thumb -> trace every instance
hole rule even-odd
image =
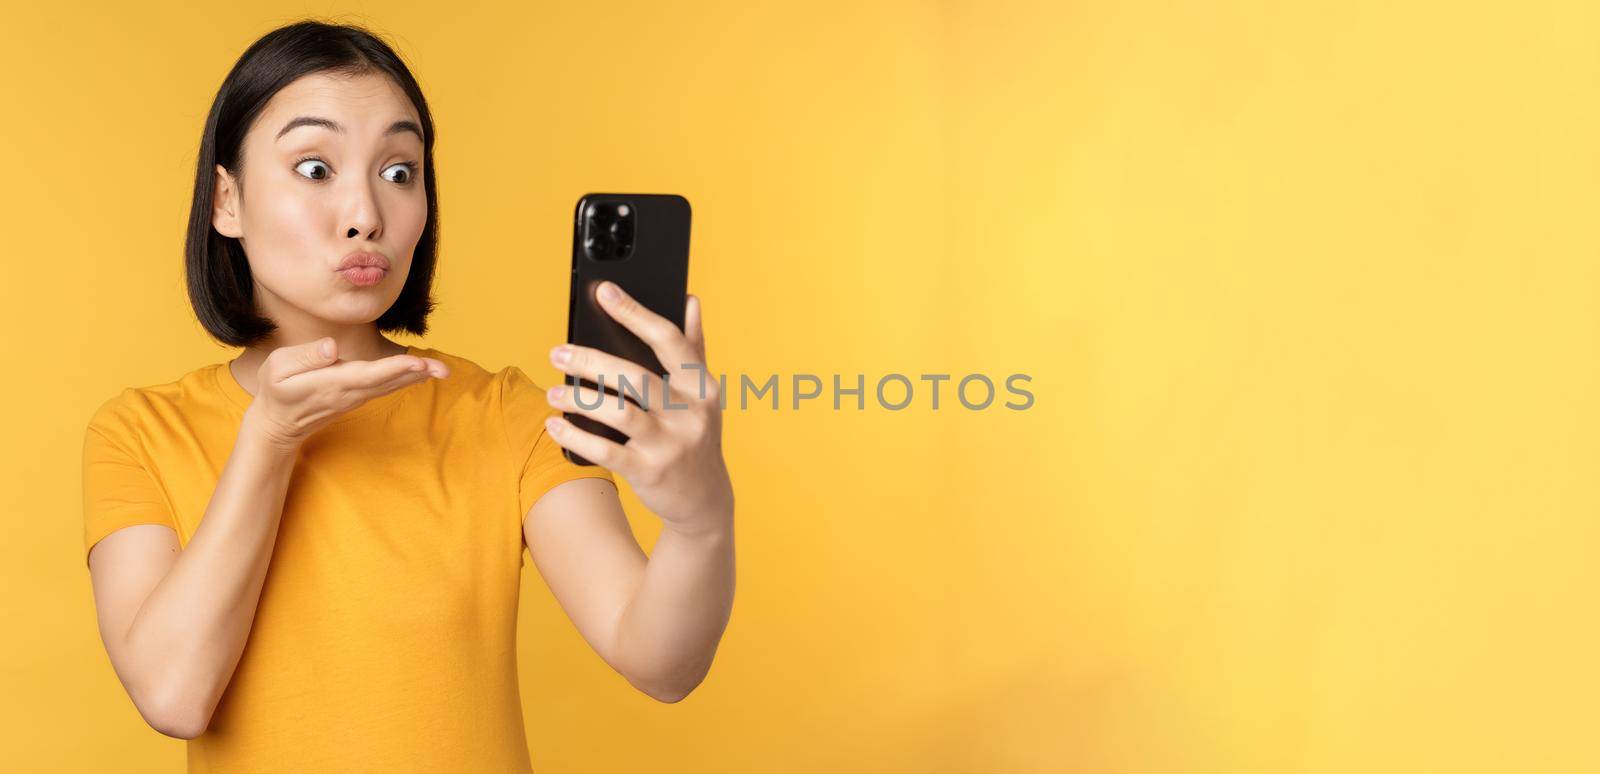
[[[328,366],[337,360],[337,342],[331,337],[325,337],[318,340],[288,348],[294,354],[288,359],[290,363],[286,376],[305,372]]]

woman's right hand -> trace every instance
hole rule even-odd
[[[339,416],[375,398],[433,378],[443,378],[449,375],[449,368],[439,360],[404,354],[368,361],[338,361],[335,341],[329,337],[304,344],[278,348],[269,353],[258,371],[256,396],[246,411],[246,423],[255,425],[270,443],[291,451]],[[328,342],[331,355],[325,355],[319,347]]]

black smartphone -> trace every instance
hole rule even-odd
[[[639,303],[683,329],[686,299],[691,210],[688,200],[675,194],[593,194],[578,199],[574,226],[570,301],[567,343],[603,350],[661,375],[668,373],[650,347],[602,309],[594,292],[605,279],[618,284]],[[625,433],[569,410],[563,416],[577,427],[622,444],[628,441]],[[570,386],[581,385],[606,392],[605,401],[617,400],[618,374],[601,374],[604,385],[569,374],[564,381]],[[564,448],[565,458],[578,465],[596,464]],[[643,386],[629,381],[632,391],[644,394]]]

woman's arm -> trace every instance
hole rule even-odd
[[[659,536],[639,584],[623,612],[618,625],[617,648],[620,660],[655,688],[652,695],[663,702],[677,702],[689,694],[706,676],[731,614],[735,587],[734,545],[730,517],[728,530],[689,535],[666,527]]]
[[[334,419],[372,399],[435,377],[448,377],[449,367],[436,359],[399,355],[368,361],[339,361],[335,340],[326,338],[272,350],[259,368],[257,395],[246,410],[232,449],[196,533],[181,553],[171,529],[141,525],[116,531],[92,548],[89,560],[102,636],[116,671],[142,715],[155,729],[170,736],[191,739],[203,733],[235,670],[254,621],[264,579],[274,548],[288,486],[302,443]]]
[[[634,685],[660,701],[676,703],[704,679],[731,614],[735,583],[733,535],[734,493],[721,448],[721,381],[709,381],[699,298],[687,297],[683,330],[637,302],[612,283],[603,282],[596,290],[602,308],[650,346],[667,372],[664,378],[607,352],[565,344],[551,351],[552,363],[564,372],[602,385],[626,374],[632,384],[645,384],[642,404],[584,389],[585,400],[578,400],[573,387],[555,386],[546,393],[551,407],[583,414],[624,433],[629,441],[621,445],[553,416],[546,421],[547,432],[560,445],[624,477],[647,509],[663,520],[663,529],[648,561],[633,538],[613,484],[602,479],[579,479],[556,486],[532,506],[523,530],[546,581],[592,646]]]
[[[274,546],[286,492],[299,448],[275,441],[258,426],[248,409],[201,524],[187,546],[179,552],[175,534],[168,528],[143,525],[117,531],[96,545],[89,558],[101,633],[114,668],[142,716],[156,731],[188,740],[202,734],[232,675],[247,641]]]
[[[599,478],[571,480],[555,487],[537,501],[524,521],[524,532],[537,568],[568,616],[598,655],[637,688],[661,702],[679,702],[705,678],[731,613],[736,582],[731,513],[725,521],[727,528],[690,534],[666,525],[648,559],[633,537],[613,483]]]

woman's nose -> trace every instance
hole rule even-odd
[[[369,186],[360,184],[353,193],[349,204],[351,208],[347,216],[345,234],[347,238],[353,239],[365,235],[368,240],[377,238],[381,229],[381,220],[375,198]]]

